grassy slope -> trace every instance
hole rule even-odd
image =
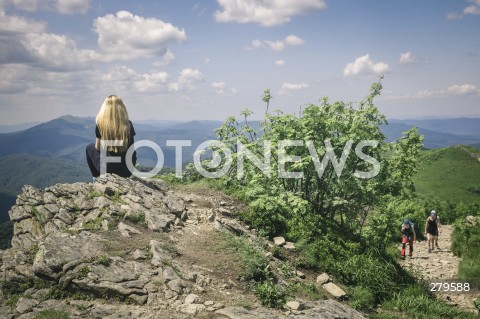
[[[449,200],[455,202],[473,202],[471,201],[480,202],[480,161],[472,156],[470,153],[480,157],[480,151],[471,147],[465,146],[456,146],[454,147],[423,151],[420,158],[420,163],[418,171],[414,178],[416,189],[419,195],[442,200]]]

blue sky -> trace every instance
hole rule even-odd
[[[322,97],[356,103],[366,95],[371,84],[383,75],[384,90],[375,105],[390,118],[453,117],[480,117],[480,0],[426,0],[422,1],[294,0],[127,1],[63,0],[0,0],[0,125],[32,121],[45,121],[62,115],[95,116],[104,98],[112,93],[123,97],[132,120],[170,120],[223,119],[248,107],[259,119],[266,109],[261,97],[264,89],[269,88],[272,93],[271,109],[279,109],[287,113],[298,112],[301,106],[317,102]]]

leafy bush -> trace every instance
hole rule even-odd
[[[286,297],[285,293],[281,287],[277,285],[271,280],[266,280],[257,284],[255,288],[255,294],[262,304],[274,308],[278,308],[284,305],[286,301]]]
[[[361,309],[365,310],[369,309],[375,305],[375,296],[370,289],[362,286],[357,286],[352,289],[352,296],[353,300],[351,305],[355,309]]]
[[[137,212],[133,214],[129,214],[124,217],[125,219],[126,220],[130,222],[143,228],[147,228],[147,224],[145,218],[145,213],[143,212]]]
[[[477,225],[467,225],[463,219],[461,219],[456,223],[454,225],[454,230],[452,234],[452,250],[454,254],[463,258],[460,262],[458,272],[460,279],[468,280],[471,285],[480,289],[480,227]]]
[[[240,237],[236,237],[230,234],[224,234],[225,240],[223,244],[224,248],[236,251],[240,259],[240,265],[242,269],[242,275],[245,280],[263,281],[274,277],[271,272],[267,258],[250,242],[248,238]]]
[[[46,309],[39,312],[35,315],[34,319],[66,319],[70,318],[70,314],[66,312],[52,309]]]
[[[4,223],[0,223],[0,250],[4,250],[11,247],[11,240],[13,236],[13,222],[9,221]]]
[[[382,259],[381,256],[374,256],[367,252],[364,254],[354,255],[344,259],[334,264],[334,271],[333,275],[343,283],[349,285],[361,286],[362,287],[373,293],[373,297],[375,301],[383,300],[389,297],[393,292],[398,291],[398,285],[401,284],[400,272],[394,265],[394,264]]]
[[[382,304],[382,313],[377,318],[391,319],[396,318],[440,319],[455,319],[459,318],[468,319],[473,319],[478,317],[473,313],[456,307],[449,306],[445,302],[438,300],[431,296],[425,288],[419,285],[412,285],[402,289],[398,292],[394,294],[392,298]],[[385,310],[394,312],[398,312],[393,315],[383,314]]]

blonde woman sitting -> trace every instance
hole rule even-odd
[[[110,145],[115,144],[114,146],[106,146],[105,155],[120,158],[120,162],[106,162],[106,173],[113,173],[123,177],[129,177],[131,173],[126,164],[126,155],[129,148],[134,142],[135,130],[130,120],[124,103],[120,97],[113,95],[109,95],[104,101],[99,112],[96,117],[96,127],[95,132],[96,136],[96,140],[95,144],[89,144],[86,148],[86,154],[87,162],[91,172],[94,182],[96,177],[100,176],[101,170],[101,150],[102,144]],[[136,165],[136,152],[133,150],[132,160],[132,164]],[[107,143],[102,143],[102,141],[110,141]]]

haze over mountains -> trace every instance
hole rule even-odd
[[[85,146],[95,141],[95,118],[85,117],[64,116],[35,126],[34,123],[0,128],[8,131],[17,127],[18,131],[0,134],[0,222],[6,220],[6,213],[25,183],[38,187],[45,187],[60,182],[87,181],[91,179],[85,160]],[[412,126],[417,126],[420,133],[424,135],[424,147],[430,149],[446,147],[461,144],[480,148],[480,118],[457,118],[455,119],[406,120],[391,120],[382,129],[388,141],[396,140]],[[222,121],[192,121],[188,122],[166,121],[146,121],[142,122],[133,122],[136,133],[135,140],[150,140],[161,146],[165,159],[164,167],[175,167],[175,148],[166,146],[166,140],[192,140],[192,146],[183,148],[183,162],[191,162],[196,147],[205,140],[216,139],[215,129],[221,126]],[[143,147],[137,150],[139,161],[142,166],[153,166],[156,162],[156,155],[153,150]],[[252,122],[252,125],[258,127],[259,122]]]

